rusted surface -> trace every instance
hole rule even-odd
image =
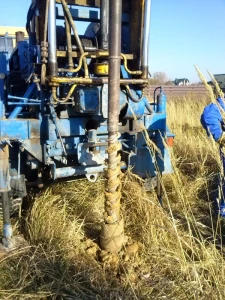
[[[120,173],[121,175],[120,166],[121,159],[118,152],[121,148],[121,145],[118,140],[119,135],[118,134],[119,114],[120,110],[119,108],[120,90],[120,74],[121,52],[121,24],[122,4],[121,0],[115,0],[114,2],[110,2],[110,13],[109,36],[109,83],[108,106],[108,150],[107,148],[108,156],[108,168],[105,172],[106,179],[105,192],[105,209],[104,220],[105,222],[102,227],[101,234],[101,239],[100,239],[102,248],[107,251],[113,253],[119,252],[121,250],[124,240],[124,226],[122,217],[120,213],[121,187]]]
[[[107,77],[92,78],[88,78],[68,77],[60,77],[54,76],[56,77],[49,77],[48,79],[49,85],[53,85],[62,83],[63,84],[69,83],[78,84],[82,84],[86,85],[93,84],[95,85],[108,84],[108,80],[109,81]],[[121,85],[134,84],[148,84],[148,79],[134,79],[130,78],[132,79],[120,79],[120,83]]]
[[[40,138],[40,127],[39,120],[36,121],[32,120],[32,122],[29,122],[29,138],[32,139]]]

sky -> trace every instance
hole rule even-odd
[[[152,0],[151,15],[151,25],[149,55],[150,72],[166,72],[168,79],[183,78],[188,78],[191,82],[195,82],[199,81],[198,77],[194,68],[195,63],[207,77],[206,69],[210,70],[212,74],[225,73],[225,26],[224,22],[225,10],[225,0],[185,0]],[[26,21],[26,16],[31,0],[8,0],[6,1],[0,0],[1,5],[0,16],[0,26],[24,26]],[[83,30],[86,28],[79,28]]]

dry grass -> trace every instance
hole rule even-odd
[[[139,245],[138,255],[127,257],[124,248],[118,260],[104,262],[101,251],[97,246],[104,201],[103,191],[104,187],[103,178],[94,184],[84,180],[52,185],[38,196],[23,223],[23,231],[30,246],[17,252],[11,254],[0,262],[0,298],[5,299],[130,299],[223,299],[225,284],[225,265],[222,240],[221,228],[212,212],[212,201],[217,184],[217,175],[220,169],[217,145],[207,138],[199,122],[200,115],[207,101],[207,99],[184,99],[170,100],[168,104],[169,125],[176,136],[174,149],[171,153],[174,167],[174,174],[163,178],[164,200],[164,208],[159,207],[155,194],[144,192],[141,181],[128,172],[123,178],[122,207],[126,224],[126,232],[132,242],[136,241]]]

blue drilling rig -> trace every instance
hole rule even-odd
[[[149,70],[148,65],[151,0],[33,0],[28,12],[26,27],[30,41],[19,40],[9,60],[9,72],[1,77],[4,88],[3,97],[0,102],[0,187],[4,227],[3,234],[5,247],[11,247],[12,231],[10,221],[10,210],[26,196],[26,186],[42,187],[46,181],[72,176],[85,175],[89,181],[95,182],[99,174],[105,171],[106,179],[105,226],[102,231],[102,237],[107,240],[107,235],[116,223],[122,236],[123,227],[119,210],[120,192],[121,188],[120,175],[121,170],[132,168],[132,172],[144,178],[148,177],[154,179],[171,170],[171,164],[165,142],[173,139],[173,135],[166,128],[166,98],[161,87],[152,100],[145,96],[145,90],[149,83]],[[77,22],[89,25],[84,35],[78,35]],[[143,131],[146,128],[149,139],[160,150],[155,152],[147,143]],[[103,248],[108,248],[103,241]]]

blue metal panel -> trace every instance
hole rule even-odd
[[[57,156],[61,156],[63,155],[63,151],[61,143],[59,139],[58,139],[54,141],[50,140],[46,141],[46,146],[47,144],[46,151],[46,156],[50,157]],[[63,138],[62,140],[64,144],[68,156],[73,155],[77,155],[77,145],[81,142],[79,137],[76,138]]]
[[[80,113],[96,114],[100,114],[100,89],[97,87],[87,87],[83,88],[80,88],[76,90],[76,101],[75,110]]]
[[[0,73],[7,74],[8,70],[8,53],[6,52],[0,52]],[[0,95],[1,99],[4,99],[4,80],[2,79],[0,79]]]
[[[165,130],[166,124],[166,114],[156,113],[155,114],[149,115],[144,117],[144,122],[146,129],[150,131],[161,130]]]
[[[28,122],[28,131],[29,139],[40,139],[41,135],[41,127],[42,123],[41,120],[31,119]],[[43,123],[47,123],[45,122],[43,121]]]
[[[151,156],[149,149],[146,147],[143,147],[139,148],[136,155],[131,155],[129,159],[129,166],[133,166],[132,171],[133,172],[141,177],[146,177],[150,176],[153,177],[156,175],[155,171],[155,167],[154,162],[155,164],[154,156]]]
[[[29,52],[29,46],[27,41],[19,41],[17,45],[19,57],[20,61],[19,60],[20,65],[21,73],[24,79],[27,79],[29,75],[29,56],[35,53]]]
[[[134,119],[134,114],[136,118],[139,119],[143,116],[145,108],[145,98],[143,98],[140,102],[136,103],[130,100],[129,101],[128,108],[126,113],[125,118],[130,119]]]
[[[26,120],[19,120],[15,119],[17,120],[0,120],[0,137],[1,139],[18,140],[23,140],[28,139],[29,136],[28,135],[29,122]]]
[[[60,132],[61,136],[66,137],[72,136],[85,135],[86,131],[85,132],[85,127],[88,120],[89,119],[81,118],[71,118],[69,119],[63,119],[57,120],[58,127]]]

